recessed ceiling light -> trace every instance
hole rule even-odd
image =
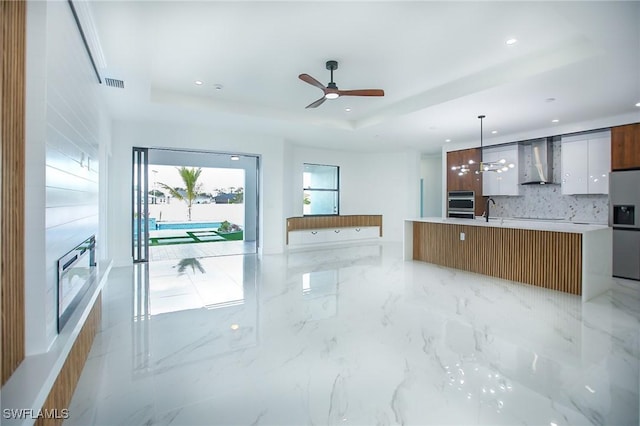
[[[544,100],[549,103],[551,102],[553,102],[557,99],[556,98],[550,97]]]
[[[511,39],[506,40],[506,44],[508,45],[512,45],[516,44],[518,40],[514,38],[509,38]]]
[[[559,121],[559,119],[553,119],[552,122],[554,123],[558,123]]]
[[[445,142],[451,142],[451,139],[446,139]]]
[[[238,161],[240,158],[240,157],[236,155],[233,155],[229,158],[234,161]]]
[[[346,107],[345,110],[346,112],[350,112],[353,110],[349,107]]]
[[[241,327],[237,324],[233,324],[230,326],[231,330],[235,330],[234,331],[239,329]]]
[[[193,82],[197,85],[201,85],[204,83],[200,80],[197,80]]]
[[[640,107],[640,102],[639,102],[635,104],[636,107]]]
[[[499,132],[496,130],[494,130],[490,133],[495,134]]]
[[[219,91],[223,89],[224,86],[221,84],[215,84],[214,86],[215,90]]]

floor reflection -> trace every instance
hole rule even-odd
[[[333,270],[317,271],[302,274],[302,289],[305,302],[310,312],[310,320],[319,320],[335,316],[337,311],[339,272],[338,268]]]
[[[201,263],[197,258],[187,258],[185,259],[181,259],[175,267],[177,267],[179,275],[184,274],[186,269],[190,267],[192,272],[195,273],[196,269],[202,273],[206,272]]]
[[[155,373],[201,361],[230,352],[256,345],[258,332],[257,293],[258,262],[256,256],[228,256],[221,258],[192,258],[135,265],[133,269],[133,282],[134,286],[132,334],[133,338],[132,351],[135,371],[145,374]]]

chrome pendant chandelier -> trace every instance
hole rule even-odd
[[[487,116],[483,115],[479,115],[480,123],[480,138],[481,160],[480,164],[477,170],[475,170],[475,174],[487,172],[503,173],[515,167],[515,164],[511,163],[507,163],[506,159],[502,158],[496,161],[484,161],[483,136],[483,119]],[[467,164],[463,164],[458,166],[452,166],[452,171],[457,171],[459,176],[463,176],[470,172],[472,167],[476,162],[473,160],[469,160]]]

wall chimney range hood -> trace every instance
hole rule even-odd
[[[521,143],[524,149],[524,176],[521,185],[549,184],[553,182],[553,149],[552,138],[544,138]]]

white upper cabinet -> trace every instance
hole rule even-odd
[[[500,192],[500,182],[498,174],[493,172],[486,172],[482,174],[483,192],[483,196],[498,195]],[[488,162],[497,161],[500,159],[498,153],[489,151],[485,149],[483,153],[483,161]]]
[[[597,138],[590,138],[588,144],[588,194],[608,194],[609,190],[609,176],[611,160],[611,145],[609,131],[605,137]]]
[[[483,162],[497,162],[503,159],[505,160],[505,165],[513,164],[515,166],[507,171],[499,173],[495,172],[484,172],[482,176],[483,186],[483,196],[500,195],[508,195],[513,196],[520,195],[519,175],[518,166],[518,147],[515,143],[514,145],[503,146],[484,148],[483,153]]]
[[[608,194],[608,177],[610,169],[611,150],[610,133],[607,129],[607,131],[577,135],[562,138],[562,171],[562,194],[568,195],[583,194]]]
[[[588,174],[588,139],[567,142],[563,140],[561,147],[562,152],[561,163],[561,171],[562,177],[561,184],[562,194],[588,194],[587,178]]]

